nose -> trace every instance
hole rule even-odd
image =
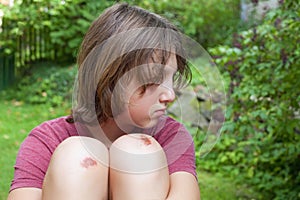
[[[161,89],[160,97],[159,99],[160,103],[169,103],[174,101],[175,99],[175,93],[173,87],[170,87],[166,85],[161,84],[163,85],[160,85]]]

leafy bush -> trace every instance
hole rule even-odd
[[[224,170],[241,182],[248,182],[264,193],[264,199],[300,199],[300,193],[300,114],[300,84],[299,80],[300,74],[299,64],[300,60],[300,5],[296,1],[286,0],[281,8],[269,13],[262,24],[252,29],[240,33],[236,38],[235,47],[223,46],[211,49],[211,53],[216,56],[216,61],[220,66],[224,66],[223,72],[230,75],[231,79],[229,94],[229,101],[227,113],[227,121],[223,128],[222,139],[211,154],[200,165],[211,171]]]
[[[102,0],[98,1],[88,0],[65,1],[63,5],[60,0],[58,1],[61,3],[49,10],[50,17],[47,22],[50,29],[50,35],[51,41],[60,56],[61,60],[64,57],[69,56],[73,58],[76,57],[77,51],[83,38],[83,37],[91,23],[106,7],[112,5],[113,1],[106,1]]]
[[[67,1],[55,0],[51,1],[45,0],[26,0],[22,1],[16,1],[12,8],[3,8],[5,13],[4,17],[5,25],[1,40],[0,45],[6,47],[6,52],[20,51],[20,47],[19,41],[25,39],[33,42],[38,39],[41,44],[36,51],[42,55],[28,55],[31,48],[24,43],[22,51],[26,51],[26,55],[33,57],[53,58],[57,61],[74,61],[79,46],[85,33],[93,20],[106,8],[116,2],[112,0],[98,0],[100,1],[86,0]],[[239,22],[239,0],[232,0],[220,1],[216,0],[206,1],[207,0],[195,1],[180,0],[170,1],[138,0],[133,1],[123,0],[123,2],[138,5],[146,9],[151,10],[168,18],[180,27],[185,33],[199,42],[204,46],[212,46],[216,44],[223,43],[227,37],[237,30]],[[35,38],[34,33],[43,33],[43,38]]]
[[[210,47],[224,43],[232,34],[242,27],[240,23],[240,0],[201,0],[194,1],[186,0],[161,1],[151,0],[136,0],[134,1],[128,1],[162,15],[169,19],[183,30],[183,32],[194,39],[205,47]]]
[[[74,61],[76,56],[77,51],[84,35],[93,20],[107,7],[113,3],[113,1],[108,1],[78,0],[74,1],[66,0],[67,1],[55,0],[51,1],[45,0],[36,0],[34,1],[28,0],[17,1],[12,8],[3,8],[5,13],[4,18],[5,25],[3,30],[2,37],[3,38],[0,42],[0,46],[6,47],[6,51],[9,52],[20,51],[18,41],[26,39],[33,43],[36,39],[40,43],[37,51],[41,53],[40,57],[47,58],[45,59],[53,58],[57,61]],[[35,37],[33,33],[42,33],[42,38]],[[30,48],[29,46],[23,47],[22,51],[26,51],[28,53]]]
[[[73,66],[69,67],[61,67],[53,66],[52,64],[38,63],[31,70],[28,74],[23,77],[17,84],[14,89],[10,88],[3,92],[6,99],[12,99],[23,102],[31,104],[47,104],[53,107],[60,106],[67,103],[71,103],[72,91],[76,73],[76,67]]]

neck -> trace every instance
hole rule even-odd
[[[118,138],[121,136],[127,134],[122,130],[121,130],[114,120],[110,118],[104,122],[100,125],[105,136],[112,142],[113,142]]]
[[[110,148],[111,144],[119,137],[125,134],[127,134],[119,128],[113,119],[108,119],[108,120],[104,122],[99,125],[100,124],[89,126],[91,125],[86,125],[86,129],[87,128],[89,133],[89,137],[92,137],[100,141],[108,148]]]

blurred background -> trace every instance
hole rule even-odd
[[[202,200],[245,199],[273,199],[292,200],[300,199],[300,48],[300,0],[157,0],[108,1],[100,0],[0,0],[0,149],[0,199],[6,199],[13,174],[13,167],[20,144],[32,129],[43,121],[64,115],[70,114],[72,101],[71,97],[74,79],[76,74],[76,55],[83,37],[92,21],[106,8],[117,2],[128,2],[164,16],[180,28],[182,32],[202,45],[209,53],[224,78],[227,100],[222,112],[225,113],[225,122],[221,129],[221,136],[211,152],[204,157],[200,156],[199,150],[205,139],[206,131],[212,115],[216,114],[218,110],[212,107],[212,102],[218,103],[217,97],[205,92],[205,81],[200,77],[193,80],[191,85],[196,95],[184,100],[202,114],[203,123],[185,123],[195,140],[198,177]],[[180,117],[170,111],[174,118]]]

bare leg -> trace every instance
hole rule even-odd
[[[44,180],[42,192],[43,200],[67,200],[65,199],[80,200],[84,199],[93,200],[107,200],[108,196],[108,149],[100,142],[98,140],[86,137],[70,137],[61,143],[55,151],[50,162],[49,167]]]
[[[142,134],[129,134],[131,135],[126,135],[119,138],[113,143],[110,149],[110,195],[112,200],[144,200],[149,199],[154,200],[165,200],[168,194],[169,188],[169,176],[166,158],[163,149],[155,139],[150,136]]]

